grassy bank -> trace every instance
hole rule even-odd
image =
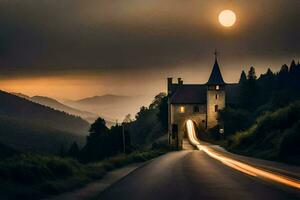
[[[68,158],[64,158],[53,156],[30,154],[20,155],[0,161],[0,183],[1,189],[0,194],[0,198],[13,199],[27,198],[34,199],[38,199],[52,195],[58,194],[62,192],[77,188],[94,180],[100,179],[108,172],[114,169],[133,163],[146,161],[163,154],[166,151],[140,151],[127,155],[121,154],[95,163],[85,164],[80,163],[76,160]]]
[[[300,148],[299,144],[300,140],[300,102],[295,102],[283,108],[281,108],[273,112],[268,112],[257,118],[255,123],[248,129],[242,132],[238,132],[231,137],[227,138],[226,148],[231,151],[242,154],[250,156],[279,161],[288,162],[294,164],[300,164]]]

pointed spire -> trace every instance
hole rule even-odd
[[[222,76],[219,66],[218,61],[218,53],[216,49],[214,53],[215,57],[215,61],[211,74],[207,83],[207,85],[224,85],[225,83]]]

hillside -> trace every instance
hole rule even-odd
[[[78,116],[82,118],[90,123],[92,123],[96,120],[98,116],[96,114],[89,112],[80,110],[64,104],[60,102],[55,99],[43,96],[35,96],[31,97],[21,93],[10,93],[12,94],[20,97],[34,102],[48,107],[52,108],[56,110],[62,111],[72,115]]]
[[[18,119],[31,121],[40,125],[43,126],[80,135],[86,135],[89,128],[89,123],[78,117],[59,111],[50,108],[30,101],[8,93],[0,91],[0,116],[6,116],[4,117],[14,118]]]
[[[2,159],[13,155],[17,153],[17,151],[10,147],[8,147],[8,146],[1,143],[0,144],[0,159]]]
[[[11,147],[14,149],[22,151],[34,151],[52,153],[57,153],[63,146],[66,150],[75,140],[79,145],[83,145],[85,141],[85,136],[88,132],[89,124],[85,121],[78,117],[73,116],[30,101],[20,97],[1,91],[0,92],[0,141],[3,145]]]
[[[298,101],[276,111],[267,113],[263,115],[256,120],[256,123],[246,130],[233,136],[230,142],[229,149],[236,152],[252,156],[269,159],[284,160],[300,164],[300,149],[299,145],[300,139],[300,102]]]
[[[72,133],[58,130],[42,125],[40,125],[29,120],[23,119],[19,119],[0,116],[0,143],[5,144],[8,146],[20,151],[25,151],[51,153],[58,153],[62,147],[66,151],[75,140],[81,147],[85,141],[85,137],[73,134]]]
[[[31,101],[47,106],[56,110],[62,111],[76,116],[79,116],[88,121],[94,122],[97,117],[97,115],[90,112],[82,111],[63,104],[56,100],[48,97],[40,96],[34,96],[30,98]]]

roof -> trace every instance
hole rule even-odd
[[[225,85],[225,83],[222,76],[219,66],[217,59],[215,59],[215,61],[211,74],[207,83],[207,85]]]
[[[191,85],[188,84],[184,85],[180,85],[172,96],[170,100],[171,104],[205,104],[206,102],[206,98],[207,86],[202,84],[203,85],[197,84],[199,85]]]
[[[170,101],[171,104],[206,104],[207,100],[207,85],[203,84],[185,84],[178,86],[178,87],[174,94],[171,96]],[[227,84],[225,87],[226,100],[226,104],[237,104],[238,102],[239,90],[239,84],[233,83],[235,84]]]

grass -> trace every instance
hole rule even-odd
[[[299,145],[300,139],[300,104],[298,101],[283,108],[279,109],[274,112],[270,112],[263,115],[257,119],[255,124],[254,124],[248,129],[242,132],[238,132],[229,139],[227,149],[228,149],[234,152],[256,157],[273,160],[283,161],[292,163],[296,164],[300,164],[300,149]]]
[[[0,185],[1,189],[0,193],[0,197],[5,196],[10,198],[8,199],[17,199],[29,196],[32,199],[39,199],[39,198],[57,194],[80,187],[96,179],[100,179],[108,172],[114,169],[133,163],[146,161],[163,154],[166,151],[158,151],[150,150],[148,151],[141,151],[132,153],[128,155],[122,154],[94,163],[84,164],[81,163],[76,160],[69,158],[63,158],[55,156],[32,154],[25,154],[16,156],[0,161]]]

